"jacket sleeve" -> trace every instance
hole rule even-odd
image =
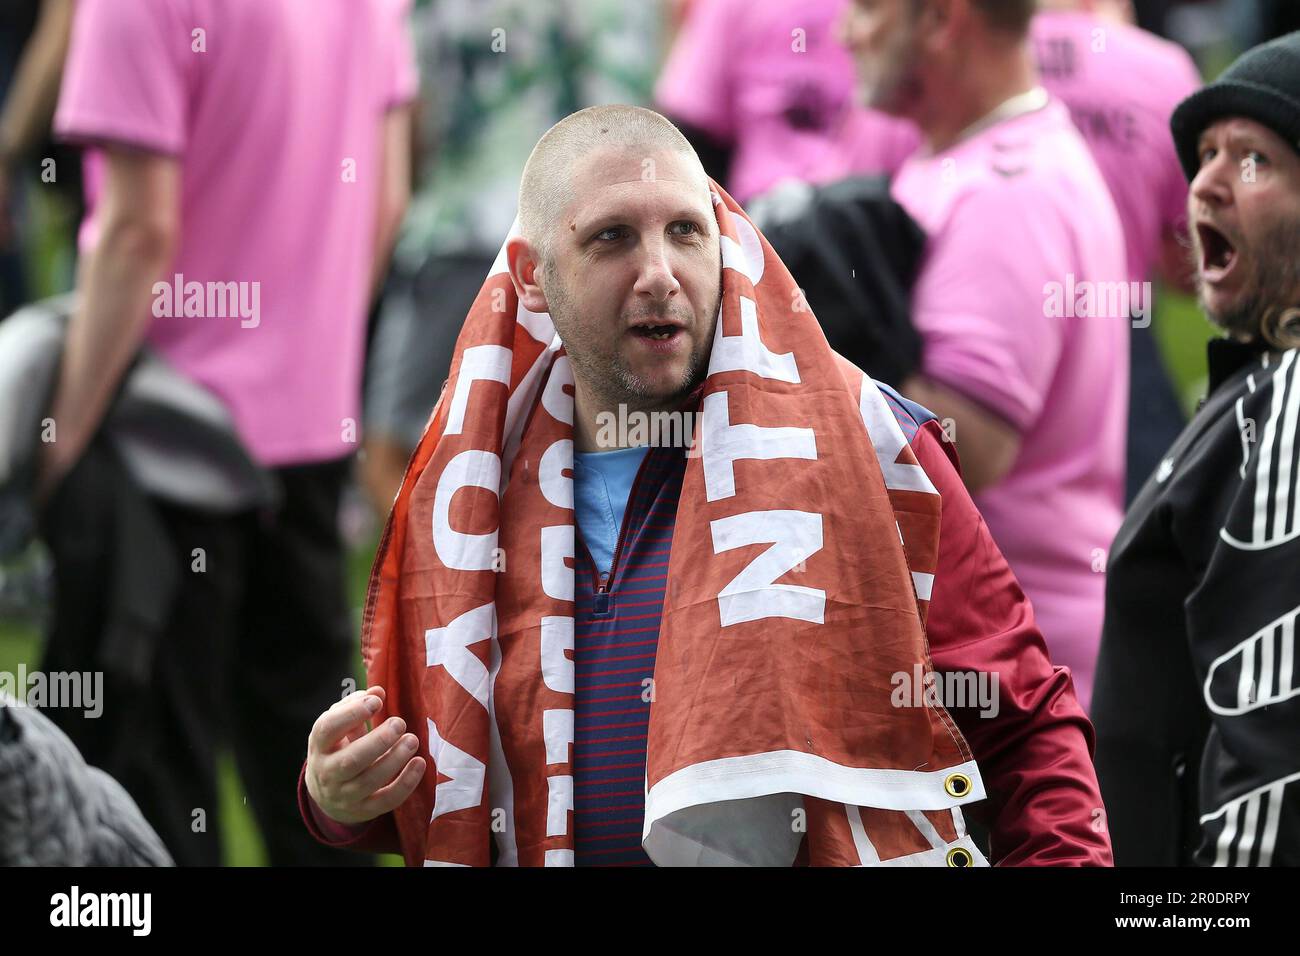
[[[1194,860],[1200,866],[1294,866],[1300,863],[1300,701],[1296,671],[1298,625],[1297,582],[1300,578],[1300,528],[1296,506],[1300,499],[1295,451],[1300,442],[1300,351],[1290,350],[1256,365],[1250,384],[1235,401],[1219,405],[1224,420],[1216,432],[1206,427],[1205,449],[1198,457],[1187,451],[1174,467],[1181,472],[1174,482],[1188,490],[1172,521],[1179,559],[1197,575],[1183,603],[1186,652],[1193,663],[1197,706],[1211,724],[1198,775],[1199,841]]]
[[[1075,695],[1069,670],[1052,665],[1030,604],[961,481],[956,451],[933,419],[917,430],[911,444],[919,462],[942,497],[940,550],[928,617],[927,634],[936,671],[986,672],[997,677],[996,705],[982,712],[979,705],[948,708],[969,743],[990,797],[970,809],[970,815],[989,830],[992,863],[1005,866],[1114,865],[1100,790],[1092,760],[1095,742],[1092,726]]]
[[[391,811],[363,825],[349,826],[328,819],[315,803],[308,791],[305,781],[305,761],[298,780],[298,800],[299,810],[305,825],[312,837],[326,846],[372,853],[401,854],[400,846],[394,816]]]

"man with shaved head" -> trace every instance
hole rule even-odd
[[[595,411],[624,403],[643,412],[671,408],[702,381],[721,291],[709,180],[687,139],[661,115],[645,109],[594,108],[576,113],[541,137],[524,170],[520,187],[519,218],[522,234],[506,246],[512,270],[527,308],[549,312],[563,341],[582,341],[585,347],[568,350],[574,366],[580,430],[593,426]],[[621,227],[610,214],[630,207],[645,211],[653,203],[667,204],[677,221],[667,223],[664,243],[676,237],[682,271],[674,277],[666,261],[634,279],[631,296],[618,284],[590,290],[586,266],[600,256]],[[633,330],[632,338],[603,334],[602,320],[609,314]]]
[[[401,851],[410,865],[974,865],[985,858],[964,828],[961,805],[987,825],[996,863],[1108,865],[1108,839],[1091,825],[1100,804],[1090,760],[1091,729],[1063,671],[1051,666],[1028,604],[970,501],[935,418],[831,352],[787,271],[735,203],[707,179],[693,151],[668,120],[648,110],[613,105],[580,111],[558,124],[537,145],[522,178],[519,219],[462,330],[452,373],[394,506],[376,565],[365,618],[369,687],[334,704],[314,726],[298,794],[307,828],[329,845]],[[684,441],[659,442],[619,423],[654,414],[689,418]],[[968,696],[934,690],[945,676],[969,677]]]

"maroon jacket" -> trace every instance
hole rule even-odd
[[[999,674],[999,706],[996,716],[981,717],[978,707],[947,707],[970,746],[989,798],[967,808],[967,814],[989,832],[991,863],[1006,866],[1113,865],[1102,800],[1092,760],[1095,743],[1093,727],[1076,698],[1068,670],[1052,666],[1031,607],[962,482],[956,450],[930,412],[881,387],[918,460],[942,498],[940,551],[928,615],[927,634],[934,670]],[[327,845],[374,852],[400,853],[392,813],[354,830],[320,818],[300,773],[299,802],[304,821],[314,837]]]

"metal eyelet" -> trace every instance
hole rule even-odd
[[[973,865],[973,857],[969,851],[962,847],[954,847],[947,852],[946,859],[948,867],[969,867]]]
[[[972,789],[972,783],[969,777],[961,773],[952,773],[946,778],[944,783],[945,791],[951,796],[955,798],[960,798],[969,794]]]

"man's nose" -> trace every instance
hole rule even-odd
[[[635,293],[648,296],[658,302],[668,301],[680,291],[680,285],[675,276],[669,252],[663,239],[646,241],[642,248],[642,259],[640,263],[638,279],[634,287]]]
[[[1234,177],[1240,173],[1227,152],[1219,152],[1213,159],[1203,165],[1195,175],[1190,185],[1190,195],[1196,200],[1208,205],[1219,206],[1230,204],[1233,198]]]

